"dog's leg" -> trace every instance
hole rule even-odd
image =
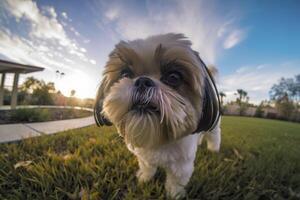
[[[205,137],[207,141],[207,146],[208,150],[212,151],[213,152],[219,152],[220,148],[221,140],[221,136],[220,121],[217,126],[210,132],[205,133]]]
[[[139,169],[136,175],[138,179],[139,183],[143,183],[149,181],[154,175],[157,169],[157,167],[156,166],[152,166],[146,162],[138,158],[139,168]]]
[[[170,166],[166,168],[167,177],[166,180],[165,187],[166,191],[171,198],[179,199],[185,196],[186,193],[184,188],[188,182],[193,172],[194,168],[193,159],[190,160],[182,162],[181,163],[177,162]]]

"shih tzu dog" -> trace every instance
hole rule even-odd
[[[139,182],[145,182],[151,179],[154,175],[158,166],[165,168],[167,176],[165,186],[167,192],[172,198],[182,197],[185,193],[184,187],[188,182],[193,172],[195,158],[198,144],[202,141],[203,137],[207,140],[208,148],[213,151],[219,151],[221,139],[220,132],[220,106],[218,94],[214,81],[208,69],[197,53],[191,49],[191,42],[181,34],[174,34],[170,33],[126,42],[122,41],[117,45],[110,55],[103,74],[103,79],[97,95],[94,111],[95,119],[98,125],[115,125],[119,133],[123,138],[128,148],[137,158],[139,165],[137,176]]]

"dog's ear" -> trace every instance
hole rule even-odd
[[[104,77],[99,88],[98,89],[94,106],[94,116],[97,126],[105,126],[103,125],[111,126],[112,124],[107,118],[106,119],[102,113],[102,109],[104,96],[104,90],[106,83],[106,77]]]
[[[202,110],[201,116],[197,128],[193,133],[198,133],[202,131],[209,131],[215,128],[216,125],[219,120],[220,114],[220,103],[218,91],[213,78],[207,67],[203,61],[202,61],[197,52],[195,53],[198,58],[200,62],[200,63],[204,69],[203,70],[205,74],[204,87],[204,92]]]

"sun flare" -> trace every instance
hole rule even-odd
[[[94,98],[95,94],[96,88],[95,84],[93,82],[86,74],[77,72],[79,73],[74,73],[63,78],[57,81],[56,84],[57,85],[56,89],[61,91],[65,96],[71,96],[71,91],[75,89],[75,94],[74,96],[78,98]]]

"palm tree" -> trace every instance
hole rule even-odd
[[[75,97],[74,96],[76,92],[75,90],[71,90],[70,95],[71,97]]]
[[[237,89],[237,94],[235,94],[240,96],[236,99],[238,100],[236,100],[239,105],[240,109],[240,115],[243,115],[244,113],[247,109],[248,104],[247,103],[249,101],[249,97],[246,95],[248,94],[245,90],[241,89]],[[244,103],[243,104],[243,100],[246,100],[246,103]]]
[[[237,89],[237,93],[239,96],[237,99],[237,101],[240,105],[245,97],[246,98],[248,93],[244,90],[242,89]]]
[[[73,106],[76,104],[76,100],[74,96],[75,96],[76,91],[73,89],[72,89],[70,93],[69,103],[72,107]]]
[[[227,96],[226,95],[225,93],[221,91],[219,94],[220,98],[221,97],[220,101],[221,99],[221,105],[223,105],[223,98]]]

